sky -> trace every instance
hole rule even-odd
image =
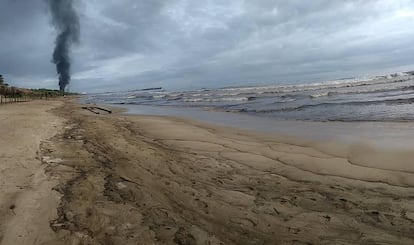
[[[76,92],[93,92],[118,91],[160,86],[174,90],[260,84],[280,84],[310,82],[414,69],[414,1],[406,0],[243,0],[75,0],[75,7],[79,16],[81,27],[80,43],[74,46],[71,52],[72,62],[72,79],[69,89]],[[9,83],[16,86],[38,88],[58,88],[55,66],[51,62],[56,32],[52,24],[45,0],[0,0],[0,72]]]

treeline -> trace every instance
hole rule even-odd
[[[29,101],[35,99],[48,99],[55,98],[61,96],[68,95],[72,95],[73,93],[62,92],[58,90],[44,89],[31,89],[19,88],[11,86],[7,83],[5,81],[2,75],[0,75],[0,103],[5,103],[22,102]]]

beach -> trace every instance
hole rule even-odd
[[[60,195],[51,189],[58,184],[58,180],[45,173],[45,167],[40,158],[40,143],[54,136],[63,126],[64,120],[48,111],[63,104],[59,101],[34,101],[36,102],[0,105],[0,184],[1,188],[0,197],[0,244],[43,244],[53,239],[54,233],[50,228],[49,221],[57,217],[57,210],[60,200]]]
[[[379,149],[369,143],[348,145],[333,141],[321,141],[246,130],[177,117],[163,116],[126,115],[120,110],[107,107],[112,113],[95,108],[89,110],[69,99],[53,101],[36,101],[0,106],[1,154],[0,182],[3,190],[0,196],[0,244],[414,244],[414,167],[411,163],[413,149]]]

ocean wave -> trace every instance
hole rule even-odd
[[[213,98],[209,98],[203,97],[205,98],[183,98],[182,100],[185,102],[224,102],[229,102],[246,101],[250,101],[255,99],[257,97],[227,97]]]
[[[248,110],[243,111],[243,112],[268,113],[282,112],[295,111],[300,111],[306,109],[318,107],[324,107],[343,106],[347,106],[352,105],[357,106],[378,105],[382,104],[389,105],[394,105],[413,104],[414,102],[414,98],[402,98],[398,99],[378,100],[360,101],[338,102],[339,103],[330,102],[314,104],[308,104],[299,106],[291,107],[287,107],[271,109],[259,110],[261,109],[255,110]]]
[[[201,102],[205,101],[205,98],[186,98],[182,99],[184,102]]]
[[[376,87],[367,88],[363,89],[363,88],[355,90],[346,90],[346,89],[331,91],[326,91],[319,93],[314,94],[310,94],[309,97],[312,98],[326,97],[336,95],[349,95],[356,94],[354,95],[363,94],[371,94],[378,93],[378,94],[382,93],[385,95],[377,95],[380,96],[387,96],[386,93],[397,92],[401,92],[401,94],[407,94],[407,92],[414,91],[414,85],[406,85],[408,86],[387,87],[378,88]]]
[[[284,93],[299,92],[332,89],[357,87],[383,84],[404,82],[410,80],[414,78],[414,76],[406,74],[395,76],[385,76],[365,77],[349,79],[338,80],[309,83],[304,84],[284,85],[255,86],[247,87],[241,87],[223,88],[219,90],[226,91],[241,91],[245,93],[248,92],[260,94],[263,93]]]
[[[313,94],[309,95],[310,98],[315,98],[324,97],[331,96],[337,93],[338,92],[325,92],[321,93]]]
[[[168,95],[162,94],[158,95],[153,95],[152,97],[155,99],[161,99],[166,97]]]
[[[224,88],[214,89],[205,89],[189,91],[135,91],[98,94],[88,95],[89,101],[94,102],[115,103],[119,104],[164,106],[181,107],[210,108],[227,111],[256,114],[266,116],[295,119],[312,118],[319,119],[348,117],[352,119],[359,118],[369,120],[380,115],[390,118],[414,115],[414,108],[411,112],[410,106],[403,106],[409,104],[414,104],[414,73],[412,74],[399,74],[371,77],[341,79],[333,81],[326,81],[308,84],[278,85]]]

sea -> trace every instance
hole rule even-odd
[[[110,92],[86,95],[83,102],[93,104],[103,104],[123,107],[136,114],[182,115],[186,113],[213,112],[243,115],[280,120],[299,121],[315,121],[319,122],[332,121],[352,122],[358,121],[404,122],[414,120],[414,72],[403,72],[385,75],[358,77],[310,83],[283,85],[247,86],[241,86],[217,88],[209,88],[185,91],[171,91],[161,88],[150,88],[118,92]]]

